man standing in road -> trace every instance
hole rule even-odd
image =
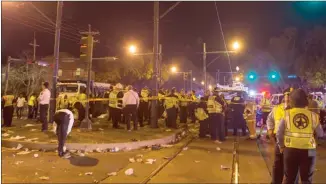
[[[29,97],[28,102],[28,119],[34,119],[32,118],[36,117],[37,111],[37,107],[36,94],[34,93]]]
[[[2,127],[11,127],[12,125],[12,121],[14,110],[14,106],[16,102],[14,95],[12,95],[11,91],[7,91],[7,95],[4,95],[2,98],[2,103],[3,111],[2,111],[4,123],[3,122]]]
[[[122,91],[123,86],[119,83],[118,82],[114,88],[112,92],[111,92],[109,96],[110,100],[109,101],[109,105],[112,109],[111,108],[112,116],[113,128],[118,129],[120,129],[119,124],[119,122],[121,122],[122,104],[122,99],[124,95]]]
[[[266,125],[267,118],[269,114],[271,111],[272,107],[270,101],[267,97],[267,96],[266,92],[263,96],[263,97],[260,103],[260,107],[262,112],[263,119],[263,123],[260,129],[260,134],[259,132],[258,138],[260,138],[263,131]],[[267,135],[266,134],[266,139],[269,140],[269,136]]]
[[[42,132],[46,132],[48,129],[48,112],[50,100],[51,94],[50,90],[48,88],[49,84],[48,82],[44,82],[42,85],[42,90],[38,98],[38,99],[40,106],[40,118],[42,125]]]
[[[207,103],[207,112],[209,113],[209,117],[208,122],[209,120],[209,126],[211,133],[211,139],[215,142],[220,142],[225,141],[225,136],[224,134],[225,132],[223,120],[223,102],[219,95],[217,90],[215,88],[212,96],[209,96]]]
[[[122,100],[123,102],[123,114],[125,118],[125,121],[127,125],[127,130],[130,131],[131,131],[131,127],[130,122],[132,118],[132,120],[134,124],[134,130],[136,130],[138,129],[137,120],[137,110],[139,106],[139,98],[138,93],[136,93],[133,89],[131,85],[127,86],[127,91],[124,95]]]

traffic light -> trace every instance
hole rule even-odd
[[[80,59],[81,61],[88,62],[91,57],[92,59],[93,45],[93,37],[91,36],[85,36],[81,38],[80,53]]]
[[[257,73],[253,71],[249,71],[251,72],[248,72],[247,77],[249,81],[253,81],[257,80]]]
[[[268,77],[271,82],[275,82],[279,81],[280,77],[279,73],[275,71],[271,71],[268,76]]]

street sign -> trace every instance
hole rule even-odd
[[[291,79],[297,78],[297,76],[295,75],[288,75],[288,78]]]

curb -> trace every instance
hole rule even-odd
[[[119,148],[119,150],[123,150],[128,151],[142,148],[148,146],[164,144],[174,143],[178,141],[183,138],[186,134],[186,131],[187,130],[183,129],[169,136],[164,137],[162,138],[143,141],[132,142],[118,143],[97,144],[75,143],[66,143],[65,145],[68,151],[69,150],[95,151],[99,149],[102,150],[107,150]],[[20,141],[2,140],[2,146],[5,147],[10,148],[17,147],[19,143],[20,144],[25,148],[37,150],[53,151],[57,149],[58,144],[56,143],[34,142]]]

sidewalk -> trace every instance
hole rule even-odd
[[[157,144],[165,144],[174,141],[183,131],[183,127],[175,130],[173,129],[167,129],[163,120],[159,120],[159,128],[155,129],[150,128],[149,126],[141,127],[136,131],[127,132],[125,124],[120,125],[125,129],[112,129],[112,122],[108,122],[105,117],[104,119],[93,119],[92,131],[82,132],[78,127],[74,127],[67,139],[67,149],[88,150],[94,150],[99,149],[103,150],[115,148],[131,150],[140,148],[145,146],[149,146]],[[14,127],[2,128],[2,145],[5,147],[15,147],[19,144],[22,144],[25,148],[34,149],[42,149],[49,150],[56,149],[57,145],[57,138],[54,132],[52,132],[52,123],[49,128],[49,132],[45,133],[41,132],[41,124],[36,122],[35,120],[20,120],[14,119],[13,122]]]

